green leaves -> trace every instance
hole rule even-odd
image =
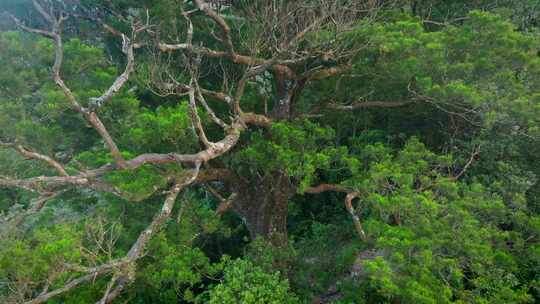
[[[148,293],[156,299],[167,302],[175,302],[183,298],[192,303],[194,299],[190,290],[200,285],[206,276],[214,276],[219,269],[219,265],[212,265],[209,260],[199,248],[194,248],[183,242],[179,244],[174,242],[174,240],[167,237],[165,233],[161,233],[152,242],[150,249],[152,253],[152,261],[142,267],[138,280],[139,284],[143,284],[155,290],[157,294]],[[189,232],[189,230],[182,230],[183,234]]]
[[[224,272],[224,276],[222,282],[210,290],[208,303],[217,304],[232,303],[244,303],[248,304],[263,303],[279,304],[282,303],[299,303],[298,299],[289,291],[289,284],[286,280],[281,279],[278,272],[270,274],[263,272],[262,269],[245,260],[238,259],[225,263]]]
[[[184,102],[172,107],[159,107],[154,111],[142,108],[128,121],[122,127],[124,132],[121,132],[121,142],[126,146],[138,152],[169,152],[174,151],[180,153],[188,153],[197,148],[197,139],[192,128],[188,105]]]
[[[452,159],[448,156],[439,156],[427,150],[418,140],[413,138],[394,156],[371,162],[364,182],[356,181],[357,188],[364,194],[359,200],[359,207],[367,216],[365,223],[366,230],[373,242],[372,246],[382,254],[373,260],[366,260],[361,263],[366,268],[367,282],[362,283],[367,297],[395,301],[422,303],[450,303],[455,301],[496,302],[505,299],[514,303],[528,303],[532,300],[515,278],[518,271],[517,263],[508,244],[510,234],[500,227],[508,224],[510,208],[498,196],[479,183],[467,184],[450,180],[446,173],[452,166]],[[514,286],[514,288],[505,288],[501,286]]]
[[[82,257],[81,247],[82,245],[82,231],[75,226],[66,223],[56,225],[53,227],[37,229],[25,239],[12,238],[2,239],[2,244],[0,247],[0,276],[6,280],[15,288],[21,288],[20,292],[24,295],[26,293],[32,294],[33,290],[41,286],[50,278],[52,284],[61,284],[68,279],[67,274],[63,276],[63,270],[66,263],[77,264],[81,261]],[[7,299],[16,295],[5,288],[0,288],[0,297]]]
[[[300,181],[299,193],[311,185],[314,180],[316,171],[321,170],[328,169],[333,162],[337,160],[340,154],[346,153],[346,149],[333,147],[331,140],[334,138],[335,134],[331,128],[321,126],[315,123],[304,120],[293,123],[274,123],[271,127],[269,133],[268,138],[261,133],[252,133],[249,146],[238,153],[236,162],[249,164],[252,170],[256,168],[265,172],[269,172],[273,170],[284,170],[291,177]]]

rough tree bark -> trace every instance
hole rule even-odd
[[[279,239],[283,241],[287,239],[287,214],[288,202],[290,198],[294,193],[296,187],[290,183],[288,176],[282,172],[276,172],[256,180],[255,182],[249,185],[244,185],[243,188],[238,190],[239,196],[232,206],[233,210],[243,219],[252,239],[261,236],[266,238]]]
[[[291,197],[295,193],[297,186],[290,181],[288,175],[283,171],[276,171],[255,180],[255,182],[241,190],[239,190],[240,196],[234,207],[235,212],[241,216],[244,221],[252,239],[258,236],[274,240],[278,243],[286,242],[287,238],[287,222],[288,202]],[[273,76],[275,90],[274,95],[274,103],[271,118],[272,121],[289,121],[292,116],[292,108],[295,97],[300,89],[298,81],[287,74],[277,71]]]

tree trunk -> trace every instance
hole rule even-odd
[[[252,239],[261,236],[269,239],[280,240],[277,242],[282,242],[287,240],[287,221],[288,201],[294,192],[294,186],[291,185],[287,175],[282,172],[275,172],[257,180],[252,184],[242,190],[238,200],[233,204],[233,208],[243,219]]]
[[[294,95],[296,85],[296,81],[291,79],[286,78],[284,74],[275,73],[274,76],[275,91],[273,111],[272,116],[274,120],[282,121],[286,121],[290,119],[291,111],[291,106]]]
[[[281,171],[276,171],[259,178],[253,177],[249,184],[244,183],[237,192],[240,194],[233,206],[235,210],[243,219],[252,239],[261,236],[271,240],[280,244],[287,241],[287,223],[288,201],[295,192],[296,186],[291,183],[287,175]],[[303,88],[305,82],[295,80],[287,77],[287,75],[276,72],[274,75],[274,84],[275,90],[274,103],[271,115],[273,120],[278,121],[289,121],[291,118],[294,100],[298,94]]]

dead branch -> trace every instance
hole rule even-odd
[[[20,26],[23,24],[14,17],[11,17],[22,30],[32,33],[38,33],[48,38],[52,39],[55,43],[55,60],[52,68],[54,81],[61,89],[74,109],[78,112],[82,114],[85,119],[93,126],[103,139],[108,147],[113,157],[120,167],[123,167],[125,161],[121,155],[120,151],[107,130],[96,114],[88,109],[83,107],[77,100],[70,88],[66,85],[61,76],[61,68],[63,61],[63,43],[61,34],[62,32],[62,24],[68,17],[62,14],[58,18],[54,18],[46,12],[36,0],[33,1],[36,8],[44,18],[50,23],[51,31],[46,31],[30,28],[26,26]],[[126,82],[121,80],[116,84],[122,84]],[[112,96],[112,94],[106,94],[103,96]],[[111,97],[105,97],[104,100],[105,100]],[[113,92],[114,88],[110,90]]]
[[[319,185],[312,187],[307,188],[304,192],[306,193],[315,194],[331,191],[337,192],[348,193],[353,191],[343,186],[334,184],[319,184]]]
[[[206,101],[196,80],[194,80],[195,91],[197,95],[197,99],[203,106],[210,116],[213,121],[218,125],[225,129],[229,126],[221,120],[210,107]]]
[[[158,46],[160,50],[164,52],[178,50],[183,50],[209,57],[218,58],[229,58],[234,63],[252,66],[264,64],[266,60],[254,57],[238,54],[235,49],[231,36],[231,29],[225,20],[218,14],[203,0],[194,0],[194,2],[198,8],[200,10],[206,14],[220,29],[222,33],[220,41],[225,44],[227,51],[218,51],[203,47],[199,47],[193,46],[191,42],[176,44],[159,43]],[[289,76],[289,78],[296,78],[296,73],[291,68],[283,64],[275,63],[270,67],[275,71]]]
[[[124,72],[119,76],[118,76],[114,82],[102,96],[95,98],[91,98],[88,107],[91,112],[95,111],[105,104],[109,100],[123,87],[128,80],[131,73],[133,72],[134,68],[135,59],[134,58],[134,41],[135,37],[129,38],[124,34],[121,34],[122,40],[122,49],[125,54],[127,58],[127,63]]]
[[[44,303],[50,299],[56,296],[64,293],[71,290],[84,283],[94,280],[98,276],[108,273],[115,268],[111,265],[107,264],[99,267],[95,268],[90,272],[84,275],[70,281],[63,286],[52,291],[41,294],[37,297],[31,300],[23,303],[26,304],[39,304]]]
[[[134,263],[144,255],[144,250],[149,241],[166,223],[169,219],[177,197],[180,191],[195,181],[199,173],[200,163],[196,163],[194,171],[192,175],[177,183],[171,188],[159,213],[157,213],[153,220],[139,236],[128,252],[125,258],[115,260],[101,266],[88,268],[83,266],[73,265],[67,265],[67,267],[78,272],[88,273],[78,278],[72,280],[65,285],[53,291],[42,294],[35,298],[25,303],[28,304],[36,304],[43,303],[55,296],[62,294],[76,287],[82,283],[95,279],[96,277],[110,272],[114,269],[122,270],[120,278],[114,275],[106,290],[104,297],[97,303],[109,303],[120,294],[124,287],[134,279],[133,268],[127,266]],[[115,289],[111,291],[112,287],[116,284]]]
[[[355,209],[352,205],[352,201],[361,194],[358,192],[343,186],[334,184],[321,184],[316,186],[308,188],[304,191],[305,193],[316,194],[329,191],[346,193],[346,196],[344,200],[345,206],[351,217],[353,221],[356,231],[362,240],[367,241],[367,236],[362,226],[360,219],[356,213]]]
[[[176,183],[171,189],[159,213],[154,218],[144,231],[140,234],[137,240],[128,252],[126,257],[129,261],[133,262],[142,257],[146,246],[151,237],[161,230],[161,229],[170,218],[176,199],[181,190],[194,182],[197,178],[201,164],[200,162],[196,162],[193,174],[189,177]],[[118,279],[118,283],[112,292],[109,287],[106,294],[101,302],[104,303],[109,303],[117,297],[125,287],[135,279],[134,274],[128,271],[123,273]],[[115,285],[114,281],[111,285]]]
[[[301,75],[300,79],[305,79],[309,81],[314,80],[319,80],[335,76],[342,74],[351,68],[348,64],[343,66],[339,66],[335,67],[325,68],[318,67],[312,70],[308,71]]]
[[[195,95],[195,90],[191,89],[188,94],[189,98],[189,103],[190,115],[192,123],[196,131],[199,138],[203,143],[206,148],[210,148],[214,143],[211,143],[208,139],[203,128],[200,117],[199,116],[197,110]]]
[[[410,104],[415,101],[405,101],[401,102],[397,101],[365,101],[355,102],[351,104],[347,105],[341,105],[332,100],[328,103],[326,105],[327,108],[336,110],[347,111],[355,110],[365,108],[389,108],[402,107]]]
[[[49,156],[32,151],[19,144],[0,142],[0,146],[9,147],[14,149],[18,152],[25,157],[32,159],[40,160],[45,162],[63,176],[69,176],[64,167],[58,162]]]
[[[353,220],[354,225],[357,232],[361,238],[362,240],[367,241],[367,236],[362,226],[360,219],[356,213],[356,212],[352,205],[352,201],[353,199],[358,197],[359,193],[357,192],[350,192],[352,193],[348,193],[345,199],[345,205]]]
[[[474,162],[476,157],[479,155],[480,151],[481,145],[478,145],[473,151],[471,154],[469,159],[460,172],[456,175],[452,177],[451,176],[451,180],[457,180],[463,176],[473,163]]]

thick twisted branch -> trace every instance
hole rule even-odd
[[[101,275],[109,273],[115,269],[121,270],[121,276],[113,276],[105,295],[98,303],[109,303],[122,292],[121,291],[135,278],[132,272],[133,267],[125,267],[130,264],[134,263],[144,255],[144,250],[152,236],[159,232],[169,219],[178,195],[185,187],[196,181],[199,171],[200,163],[196,163],[192,175],[176,183],[170,190],[161,209],[156,215],[150,224],[141,233],[130,249],[125,257],[97,267],[70,266],[70,268],[78,272],[83,272],[87,274],[72,280],[62,287],[42,294],[24,304],[38,304],[43,303],[55,296],[62,294],[78,286],[83,283],[90,281]],[[111,291],[112,287],[116,284],[116,287]]]

